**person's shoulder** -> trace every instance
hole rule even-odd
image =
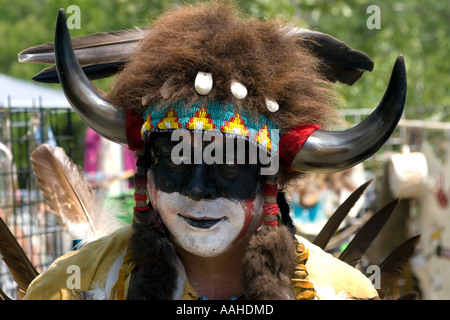
[[[114,261],[127,249],[128,241],[131,235],[131,226],[126,226],[115,231],[110,234],[83,245],[80,249],[71,251],[56,259],[47,270],[32,281],[28,289],[24,299],[70,299],[70,289],[85,290],[90,290],[93,283],[102,286],[101,282],[106,279],[106,275]]]
[[[378,294],[370,279],[365,276],[362,272],[333,256],[301,236],[296,236],[298,241],[304,244],[305,248],[309,250],[309,257],[306,266],[310,281],[313,283],[319,299],[345,299],[349,297],[364,298],[377,298]]]

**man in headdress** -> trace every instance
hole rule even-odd
[[[353,85],[365,70],[371,70],[374,64],[366,55],[327,35],[296,28],[277,21],[262,21],[241,16],[229,5],[212,3],[207,5],[186,6],[166,13],[147,30],[106,98],[98,93],[84,74],[74,55],[63,12],[59,13],[55,38],[55,58],[59,80],[71,104],[85,122],[104,137],[129,146],[138,156],[133,224],[116,231],[60,258],[30,285],[25,299],[69,299],[82,297],[100,299],[320,299],[335,297],[377,298],[377,292],[370,281],[360,272],[302,238],[294,235],[282,191],[285,184],[307,172],[334,172],[352,167],[376,152],[392,133],[403,110],[406,81],[402,57],[397,60],[388,90],[379,106],[366,121],[348,131],[336,132],[323,130],[332,117],[335,98],[330,83],[338,81]],[[81,279],[77,287],[70,283],[67,271],[72,264],[79,267]]]

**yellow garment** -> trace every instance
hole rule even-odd
[[[131,226],[127,226],[116,231],[109,235],[87,244],[79,250],[71,251],[54,261],[47,271],[37,277],[33,280],[28,289],[24,299],[49,300],[57,300],[74,299],[71,288],[68,284],[68,280],[73,274],[68,271],[70,266],[75,266],[79,268],[79,273],[81,277],[80,287],[74,289],[84,291],[93,290],[97,288],[104,288],[108,272],[115,261],[126,249],[132,231]]]
[[[344,262],[332,256],[302,237],[297,236],[298,241],[302,242],[309,251],[309,257],[306,266],[309,276],[309,280],[313,283],[319,299],[328,299],[337,298],[337,294],[345,292],[353,296],[360,298],[370,298],[377,297],[378,294],[371,281],[358,270],[350,266]]]
[[[87,244],[79,250],[72,251],[57,259],[46,272],[38,276],[30,285],[24,299],[35,300],[56,300],[77,299],[74,290],[87,291],[96,290],[96,298],[120,300],[126,298],[132,271],[135,266],[126,252],[132,230],[130,225],[116,231],[112,234]],[[343,291],[355,296],[370,298],[378,295],[370,280],[357,270],[328,254],[305,239],[298,236],[298,240],[304,243],[305,247],[309,249],[310,254],[306,265],[309,275],[309,279],[313,283],[318,294],[318,298],[332,298],[331,292],[338,294]],[[199,298],[187,280],[181,300],[194,300]],[[80,279],[79,287],[73,288],[75,282],[71,281],[74,275],[71,266],[76,266],[79,271]],[[114,279],[114,285],[108,286],[108,280]],[[117,267],[117,272],[110,272],[115,269],[113,265]]]

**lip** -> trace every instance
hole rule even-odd
[[[220,222],[228,220],[228,218],[224,216],[218,219],[214,219],[206,217],[204,218],[194,218],[189,216],[185,216],[179,213],[177,215],[185,220],[189,226],[190,225],[192,227],[202,229],[210,229],[214,226],[218,224]]]

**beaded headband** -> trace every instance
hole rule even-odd
[[[146,141],[152,132],[168,132],[176,130],[184,130],[207,133],[220,133],[225,136],[244,139],[264,149],[270,154],[278,156],[279,142],[281,146],[280,155],[284,159],[290,157],[290,148],[294,146],[299,149],[308,136],[320,126],[307,124],[296,128],[280,140],[279,127],[262,114],[256,119],[244,110],[239,110],[233,104],[214,101],[203,102],[199,101],[194,102],[178,101],[171,104],[149,106],[143,115],[144,121],[141,130],[142,140]],[[278,191],[275,176],[267,176],[264,188],[264,202],[263,209],[265,213],[264,224],[271,226],[276,226],[280,210],[276,200]],[[141,158],[138,162],[138,168],[135,178],[136,187],[135,194],[135,215],[150,212],[147,202],[146,188],[147,182],[146,167]]]
[[[261,147],[271,154],[275,154],[278,150],[279,134],[279,127],[264,115],[261,115],[256,119],[249,114],[244,110],[239,110],[232,104],[213,101],[203,102],[200,101],[192,102],[179,101],[174,103],[166,105],[155,105],[147,108],[143,115],[145,120],[141,130],[142,140],[146,140],[148,136],[151,132],[162,132],[180,130],[199,131],[205,133],[218,133],[236,138],[242,138]]]

